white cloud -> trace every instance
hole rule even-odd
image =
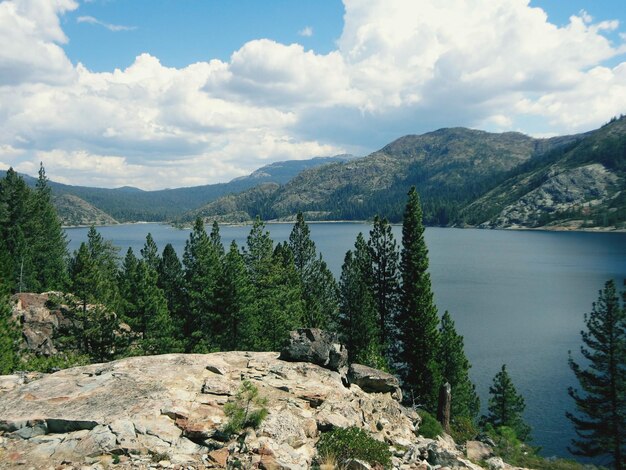
[[[92,16],[79,16],[76,21],[79,23],[85,23],[97,25],[101,26],[113,32],[126,31],[131,31],[137,29],[135,26],[130,26],[118,25],[104,22],[99,20]]]
[[[313,30],[314,29],[310,26],[306,26],[301,30],[297,33],[301,36],[306,37],[312,37],[314,33]]]
[[[561,28],[549,23],[545,13],[524,0],[493,1],[489,0],[345,0],[345,26],[336,50],[320,55],[297,44],[282,44],[266,39],[252,40],[233,53],[228,61],[213,60],[176,68],[163,66],[157,57],[142,53],[127,69],[96,73],[69,61],[60,46],[67,41],[58,18],[78,5],[72,0],[6,0],[0,3],[0,41],[14,46],[0,50],[0,161],[34,172],[42,159],[51,178],[71,183],[106,186],[131,185],[146,188],[171,187],[226,181],[272,161],[372,150],[405,133],[425,132],[439,127],[464,125],[499,130],[520,130],[543,135],[586,131],[625,111],[626,97],[626,61],[609,68],[605,63],[626,53],[626,38],[615,20],[598,21],[582,11]],[[623,43],[614,45],[604,34],[616,31]],[[83,21],[109,27],[92,17],[82,17]]]

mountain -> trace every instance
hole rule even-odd
[[[197,208],[208,202],[229,194],[243,191],[262,183],[285,184],[303,170],[337,162],[347,161],[356,157],[349,155],[338,155],[330,157],[317,157],[312,159],[273,163],[260,168],[247,176],[237,178],[228,183],[152,191],[146,191],[128,186],[112,189],[68,185],[51,181],[50,186],[59,204],[58,209],[64,224],[69,225],[88,223],[100,224],[105,223],[144,221],[165,221],[174,219],[183,213]],[[35,185],[37,179],[23,174],[28,185]],[[0,177],[4,177],[5,171],[0,171]],[[86,209],[89,204],[94,209]],[[88,217],[91,212],[93,217]],[[67,195],[72,197],[60,197]]]
[[[309,219],[368,219],[378,213],[386,215],[392,221],[400,221],[407,191],[413,185],[417,186],[421,196],[426,220],[428,224],[445,225],[457,222],[461,209],[507,178],[511,171],[530,160],[585,138],[585,134],[547,139],[536,139],[523,134],[510,132],[498,134],[463,128],[448,128],[420,135],[405,136],[364,158],[322,166],[304,171],[283,186],[274,188],[270,196],[266,190],[257,202],[247,192],[229,199],[228,211],[234,213],[247,212],[250,218],[258,214],[266,218],[289,218],[298,211],[306,212]],[[225,217],[224,205],[220,199],[192,213],[185,214],[181,219],[187,222],[196,215]]]

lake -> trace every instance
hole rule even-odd
[[[427,228],[425,234],[429,250],[430,270],[436,302],[440,311],[448,310],[454,318],[458,332],[465,337],[466,354],[473,365],[471,373],[485,409],[489,385],[504,362],[517,388],[527,401],[525,419],[533,428],[534,445],[542,446],[544,456],[569,456],[567,445],[575,433],[563,413],[574,406],[567,392],[567,386],[578,385],[567,364],[569,349],[577,358],[584,313],[589,311],[605,281],[613,277],[620,287],[626,275],[626,234],[523,231],[500,231],[442,228]],[[171,242],[181,256],[190,231],[157,224],[132,224],[97,228],[99,232],[121,249],[122,256],[130,245],[138,256],[148,231],[152,234],[160,249]],[[358,232],[369,233],[370,225],[354,223],[312,223],[311,236],[338,279],[345,252],[352,247]],[[242,247],[251,227],[225,226],[220,229],[225,247],[234,239]],[[87,228],[66,229],[70,251],[77,249],[81,241],[86,241]],[[286,240],[291,230],[290,224],[269,224],[268,228],[275,242]],[[401,227],[394,226],[394,236],[401,239]]]

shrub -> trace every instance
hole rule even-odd
[[[265,407],[267,400],[259,396],[258,389],[250,381],[245,380],[240,387],[235,396],[234,401],[230,401],[224,405],[224,411],[229,420],[223,431],[226,435],[238,434],[244,429],[250,427],[256,429],[267,415],[268,411]]]
[[[391,453],[387,444],[379,441],[370,436],[363,430],[353,426],[348,428],[337,428],[322,434],[317,444],[317,448],[319,459],[326,462],[331,461],[335,461],[342,465],[347,459],[357,459],[365,461],[371,464],[379,464],[389,469],[391,463]]]
[[[419,410],[418,413],[422,419],[421,423],[419,427],[419,434],[427,438],[434,439],[444,433],[443,429],[440,423],[429,413],[423,410]]]
[[[466,417],[456,417],[451,424],[451,435],[455,441],[455,442],[460,443],[475,439],[478,434],[478,430],[473,422],[470,418]]]

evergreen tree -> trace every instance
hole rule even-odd
[[[60,220],[52,203],[50,189],[43,165],[42,163],[39,170],[39,176],[34,193],[30,199],[30,211],[29,236],[31,243],[32,263],[36,269],[34,273],[30,289],[38,292],[53,290],[62,290],[68,285],[67,264],[67,239],[62,229]]]
[[[162,254],[157,272],[158,276],[158,287],[163,291],[172,320],[176,334],[182,337],[183,333],[185,318],[184,314],[185,298],[184,286],[185,282],[183,267],[172,245],[169,242],[165,247]]]
[[[606,283],[592,309],[591,313],[585,316],[586,331],[581,332],[583,343],[580,350],[588,365],[584,366],[574,361],[570,355],[569,364],[579,382],[582,392],[571,387],[568,391],[576,406],[577,414],[567,413],[567,417],[573,422],[579,439],[573,439],[571,453],[590,457],[609,455],[615,468],[619,470],[626,468],[626,311],[617,294],[613,280]]]
[[[197,218],[189,238],[186,244],[183,259],[183,263],[185,270],[185,283],[187,298],[186,316],[184,330],[184,337],[189,341],[186,348],[187,352],[209,352],[214,346],[212,322],[215,318],[215,300],[217,281],[219,276],[220,260],[214,244],[206,233],[202,219]]]
[[[355,246],[355,250],[346,252],[340,282],[340,301],[339,320],[342,339],[348,350],[350,362],[356,362],[375,367],[380,366],[381,356],[376,306],[371,287],[371,260],[367,245],[361,233],[358,234]]]
[[[462,417],[473,419],[477,417],[480,409],[480,402],[474,386],[469,377],[470,364],[465,354],[463,337],[456,332],[455,324],[447,310],[442,317],[440,331],[440,348],[438,354],[438,359],[440,364],[442,381],[451,384],[451,397],[452,395],[451,412],[452,419]]]
[[[209,236],[211,243],[215,250],[215,251],[219,258],[222,258],[225,254],[225,250],[221,238],[219,227],[217,221],[213,221],[211,232]]]
[[[301,286],[297,275],[291,251],[286,245],[280,245],[274,253],[273,242],[265,228],[265,224],[257,217],[249,234],[244,257],[250,281],[253,301],[250,307],[249,319],[251,326],[249,342],[253,350],[279,350],[287,339],[289,331],[300,326],[302,321],[303,309]]]
[[[160,262],[160,258],[158,252],[158,248],[150,232],[149,234],[148,232],[144,246],[140,251],[142,258],[147,264],[150,268],[156,271],[158,270]]]
[[[402,233],[401,269],[402,285],[398,326],[400,331],[401,347],[400,359],[403,364],[402,377],[407,396],[431,410],[435,409],[440,379],[436,355],[438,350],[438,316],[432,293],[430,277],[428,271],[428,252],[424,238],[424,227],[422,221],[422,213],[419,198],[416,190],[413,186],[408,194],[408,199],[404,214]]]
[[[300,211],[289,237],[289,246],[293,254],[294,264],[302,286],[304,309],[303,326],[327,329],[331,327],[331,322],[336,318],[338,306],[338,286],[332,274],[323,259],[321,254],[317,257],[315,244],[310,237],[310,230],[304,219],[303,215]]]
[[[250,307],[252,303],[251,288],[244,260],[234,239],[228,252],[225,256],[223,267],[217,288],[217,313],[220,320],[215,329],[220,332],[219,343],[221,350],[235,350],[248,349],[255,338],[253,319],[250,318]]]
[[[129,247],[126,254],[119,272],[118,277],[119,301],[116,310],[118,314],[122,315],[133,331],[139,331],[140,327],[140,315],[137,303],[138,281],[138,269],[139,261],[135,255],[133,249]]]
[[[5,260],[7,264],[3,266],[4,276],[11,292],[19,292],[31,290],[35,282],[35,267],[32,260],[32,247],[28,236],[31,219],[30,214],[30,191],[23,179],[13,169],[9,167],[4,179],[0,180],[0,203],[5,209],[4,218],[6,223],[0,226],[0,233],[6,253]]]
[[[20,333],[12,317],[10,306],[7,297],[3,291],[1,283],[0,285],[0,375],[4,375],[12,373],[18,367],[19,361],[18,347],[20,338]]]
[[[493,380],[493,384],[489,387],[490,398],[488,402],[488,415],[483,418],[484,422],[489,424],[496,428],[504,426],[512,429],[516,433],[516,437],[523,441],[530,441],[530,427],[523,422],[522,414],[525,408],[525,402],[522,396],[518,394],[510,377],[506,369],[506,365],[502,365],[501,371],[497,373]]]
[[[115,310],[119,303],[118,290],[117,255],[118,249],[113,246],[111,242],[103,239],[93,226],[89,229],[87,243],[83,242],[70,261],[71,291],[81,299],[84,311],[88,303],[98,303]]]
[[[395,323],[398,312],[400,288],[399,265],[399,253],[397,245],[391,230],[391,226],[387,220],[375,216],[373,228],[370,232],[370,237],[368,245],[372,262],[372,285],[374,298],[377,307],[380,338],[380,344],[386,349],[390,345],[395,343],[396,332]]]

